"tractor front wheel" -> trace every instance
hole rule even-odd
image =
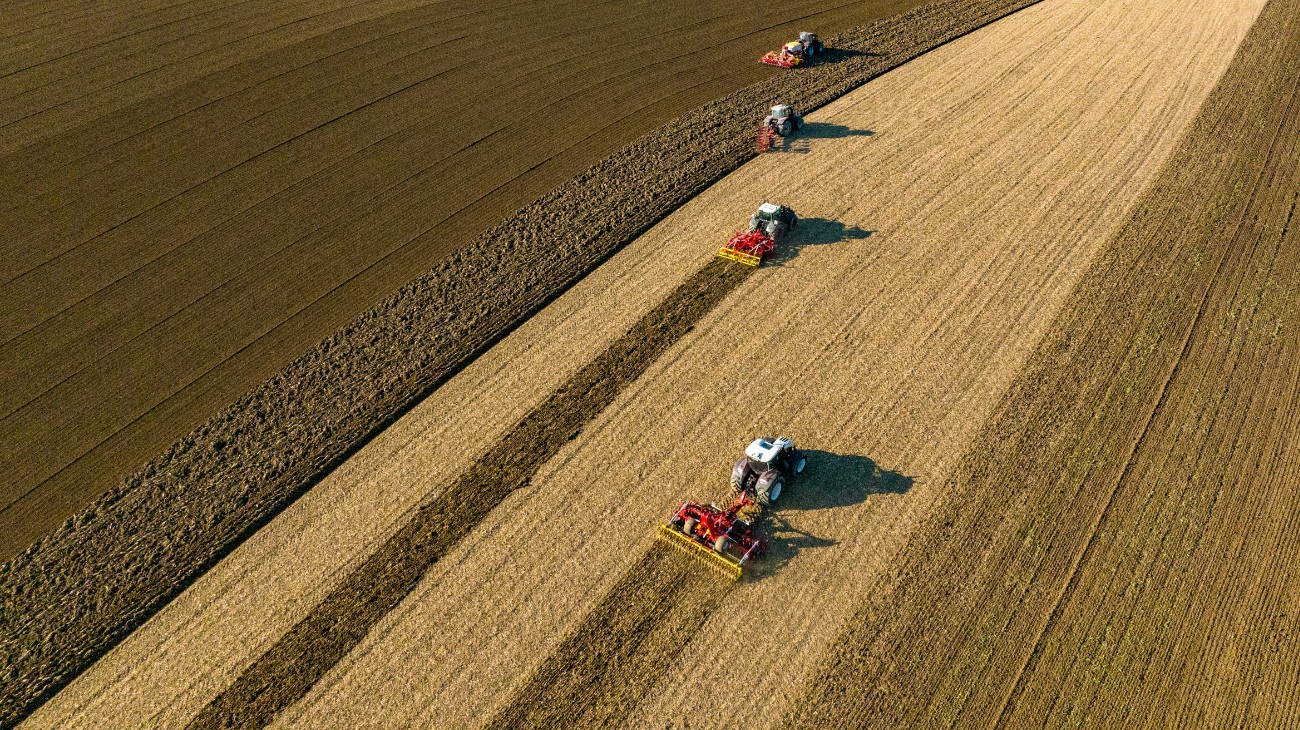
[[[794,471],[796,475],[801,474],[805,470],[807,460],[805,456],[800,453],[796,459]]]

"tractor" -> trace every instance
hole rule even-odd
[[[766,507],[773,505],[779,498],[787,481],[792,481],[805,470],[807,459],[788,436],[774,439],[759,438],[750,443],[732,471],[731,485],[736,497],[724,508],[715,504],[705,505],[692,501],[683,502],[667,523],[659,528],[658,539],[689,554],[738,581],[742,579],[745,566],[766,553],[768,542],[756,533],[754,523]]]
[[[764,152],[775,144],[777,136],[786,137],[803,127],[803,117],[790,105],[778,105],[771,107],[769,116],[765,117],[759,131],[758,142],[758,153]]]
[[[817,38],[816,34],[808,32],[800,32],[798,40],[784,44],[780,51],[770,51],[762,57],[761,62],[765,64],[786,68],[791,68],[802,65],[813,56],[824,51],[824,43]]]
[[[772,253],[788,232],[794,230],[798,223],[798,216],[788,207],[764,202],[750,218],[748,231],[735,233],[725,246],[719,250],[718,256],[752,266],[758,266]]]
[[[789,437],[774,439],[758,438],[749,444],[743,457],[737,461],[733,468],[730,481],[732,489],[738,494],[752,499],[762,506],[770,506],[778,500],[786,483],[793,480],[803,472],[806,466],[806,456],[796,448]]]

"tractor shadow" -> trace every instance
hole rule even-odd
[[[774,509],[765,510],[757,525],[758,530],[769,540],[768,555],[746,571],[758,581],[784,569],[800,551],[834,546],[838,541],[817,536],[792,525],[790,521],[800,522],[797,513],[840,508],[860,504],[872,495],[905,494],[913,486],[915,479],[895,471],[882,469],[871,458],[855,455],[841,455],[823,451],[807,450],[808,463],[804,474],[789,485]]]
[[[829,47],[825,47],[820,53],[813,57],[812,62],[807,64],[808,68],[836,63],[859,57],[880,57],[886,55],[882,53]]]
[[[839,221],[821,218],[800,218],[796,230],[784,240],[764,266],[781,266],[796,258],[801,250],[807,247],[828,245],[850,241],[864,240],[872,236],[876,231],[861,228],[857,226],[847,226]]]
[[[818,122],[805,122],[802,128],[796,133],[789,137],[778,137],[779,144],[771,148],[771,151],[804,154],[811,152],[813,139],[841,139],[855,137],[868,137],[875,136],[876,132],[869,129],[857,129],[843,125]]]

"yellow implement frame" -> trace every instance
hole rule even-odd
[[[739,262],[743,264],[756,267],[760,265],[761,261],[760,257],[754,255],[742,253],[731,248],[723,247],[718,252],[719,257]]]
[[[743,568],[739,563],[704,546],[670,526],[666,524],[659,527],[657,537],[660,541],[672,546],[701,561],[707,566],[724,574],[736,581],[741,581],[743,574]]]

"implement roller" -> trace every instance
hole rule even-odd
[[[688,501],[683,503],[667,524],[661,525],[657,536],[659,540],[673,546],[736,581],[742,580],[745,565],[766,553],[767,541],[757,536],[750,521],[741,517],[748,507],[752,511],[757,505],[744,493],[725,508]]]

